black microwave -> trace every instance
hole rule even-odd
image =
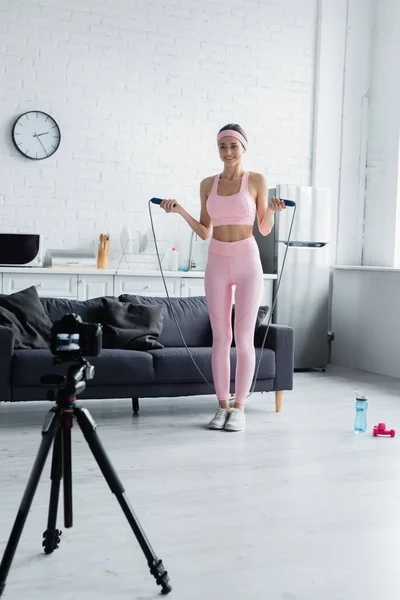
[[[43,267],[43,262],[42,235],[30,233],[0,233],[0,266],[5,267]]]

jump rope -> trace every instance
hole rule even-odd
[[[148,203],[149,214],[154,242],[160,271],[162,278],[169,306],[179,333],[185,348],[192,362],[206,384],[216,393],[214,386],[209,382],[197,364],[184,339],[168,290],[162,266],[162,262],[160,256],[157,243],[151,208],[151,204],[161,205],[162,199],[158,198],[151,198]],[[287,254],[290,243],[291,235],[297,207],[295,202],[291,200],[282,199],[287,207],[293,207],[294,209],[287,240],[285,241],[286,245],[281,271],[279,276],[271,309],[269,315],[263,341],[260,348],[263,349],[266,341],[275,307],[276,302],[278,295],[280,284],[284,270]],[[262,350],[254,373],[252,386],[247,398],[251,396],[254,391],[262,358]]]

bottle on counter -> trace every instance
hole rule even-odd
[[[171,271],[177,271],[179,267],[179,254],[176,248],[172,246],[172,248],[169,255],[168,264],[168,269]]]

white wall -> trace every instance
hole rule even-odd
[[[348,3],[344,67],[344,80],[342,102],[342,117],[340,134],[341,146],[338,169],[339,201],[337,224],[336,264],[358,265],[362,263],[364,213],[369,114],[370,72],[372,36],[372,26],[376,0],[349,0]]]
[[[347,18],[347,0],[321,0],[319,4],[318,17],[318,33],[316,55],[315,99],[313,139],[313,165],[310,185],[329,189],[331,198],[331,229],[330,234],[331,260],[334,265],[336,258],[337,224],[339,197],[339,175],[341,152],[341,127],[343,106],[344,80],[344,71],[346,56]]]
[[[348,14],[343,102],[342,145],[339,174],[340,182],[340,193],[336,265],[360,265],[393,266],[395,262],[396,241],[394,223],[399,217],[399,202],[400,80],[398,73],[398,62],[400,54],[400,2],[396,0],[348,0]]]
[[[370,120],[368,152],[366,199],[364,246],[363,265],[394,267],[395,262],[396,246],[396,231],[394,225],[396,221],[400,198],[398,190],[399,180],[400,105],[400,83],[399,70],[400,48],[400,0],[377,0],[372,36],[372,51],[370,97]]]
[[[317,0],[176,0],[172,1],[94,0],[44,0],[38,3],[27,0],[2,0],[0,16],[0,47],[4,64],[0,97],[0,231],[42,231],[47,237],[47,247],[85,247],[102,232],[110,231],[114,255],[119,255],[118,233],[124,221],[134,229],[148,230],[149,224],[147,200],[153,195],[175,197],[197,216],[200,179],[220,170],[215,141],[217,130],[228,122],[240,122],[251,138],[246,167],[267,173],[271,188],[278,181],[305,184],[310,182],[312,143]],[[13,147],[10,135],[13,122],[22,112],[33,109],[49,112],[61,126],[62,143],[55,156],[41,162],[24,159]],[[158,235],[186,252],[189,230],[178,217],[155,212]]]
[[[399,305],[400,291],[400,270],[382,270],[350,269],[338,269],[334,271],[333,292],[333,309],[332,327],[336,337],[332,347],[332,363],[390,376],[400,378],[400,354],[399,350],[400,330]]]
[[[400,210],[399,173],[400,94],[400,81],[398,73],[398,62],[400,54],[400,3],[396,0],[376,0],[372,14],[370,75],[368,94],[369,99],[367,172],[365,198],[364,256],[361,262],[359,252],[345,252],[360,233],[357,229],[357,216],[352,208],[351,197],[342,190],[340,201],[340,219],[344,224],[348,216],[349,222],[346,229],[340,228],[342,236],[338,244],[338,264],[351,265],[365,265],[360,268],[346,270],[338,269],[333,272],[332,329],[335,335],[335,340],[332,346],[332,362],[400,378],[400,355],[399,351],[400,329],[400,271],[393,268],[396,247],[399,243],[399,228],[395,237],[395,225]],[[375,265],[375,269],[368,269],[366,265]],[[359,236],[354,247],[359,247]]]

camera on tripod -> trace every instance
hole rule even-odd
[[[54,323],[51,332],[51,344],[50,349],[55,358],[60,361],[73,361],[80,357],[87,356],[99,356],[102,349],[102,326],[98,323],[87,323],[83,322],[80,316],[74,313],[67,314]]]
[[[46,554],[50,554],[59,547],[62,532],[56,527],[61,479],[63,480],[64,500],[64,524],[67,529],[73,527],[71,432],[74,420],[76,420],[111,491],[115,495],[146,558],[151,573],[162,588],[162,594],[168,594],[171,590],[168,573],[165,569],[161,559],[157,558],[135,514],[126,497],[125,491],[98,437],[96,424],[87,408],[80,408],[75,401],[77,396],[83,392],[86,386],[86,380],[94,378],[94,368],[84,356],[99,356],[102,348],[102,324],[84,323],[78,315],[71,313],[54,323],[51,332],[51,347],[54,363],[76,363],[69,366],[66,376],[54,373],[42,376],[40,380],[43,385],[51,388],[47,394],[47,399],[57,401],[47,414],[42,430],[42,439],[24,495],[0,565],[0,597],[4,591],[6,579],[47,458],[52,445],[53,451],[51,471],[51,486],[47,528],[44,533],[42,545]]]
[[[67,402],[84,391],[86,385],[86,381],[94,378],[95,369],[85,357],[99,356],[102,349],[102,326],[98,323],[84,323],[80,316],[74,313],[69,313],[54,323],[51,332],[50,350],[53,355],[53,364],[66,363],[78,363],[70,366],[66,375],[54,373],[41,376],[40,380],[42,385],[53,389],[48,392],[47,399],[52,400],[64,398]],[[53,388],[57,389],[56,393]]]

